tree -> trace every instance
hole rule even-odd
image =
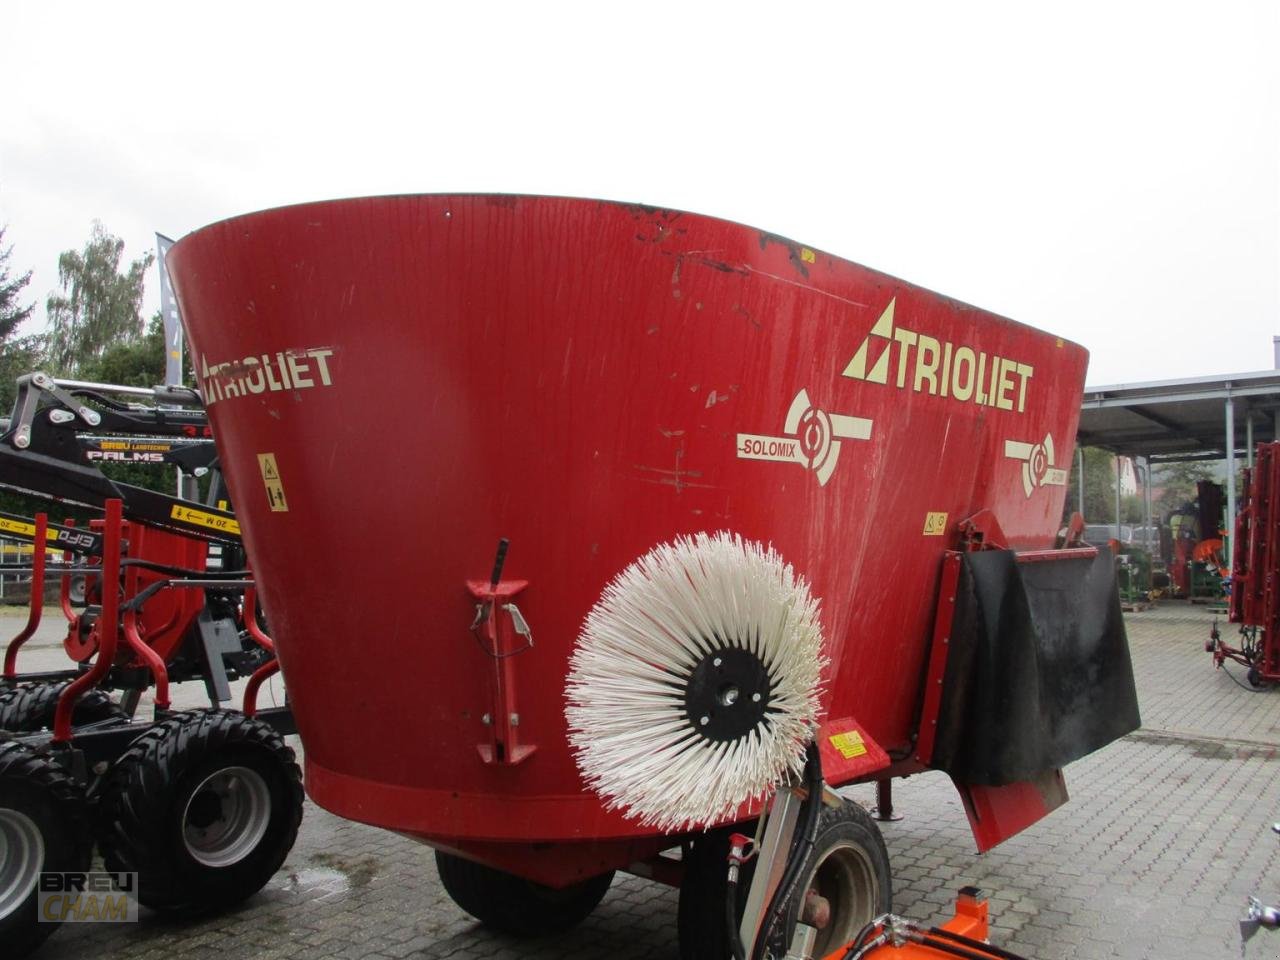
[[[1098,448],[1084,447],[1085,498],[1083,513],[1088,523],[1104,523],[1113,522],[1115,518],[1115,494],[1116,474],[1115,457],[1111,452]],[[1064,507],[1064,523],[1079,507],[1079,472],[1078,463],[1074,457],[1069,468],[1068,491]]]
[[[1189,502],[1195,501],[1197,497],[1197,482],[1204,480],[1217,480],[1220,461],[1192,461],[1157,465],[1155,470],[1154,487],[1159,491],[1152,508],[1163,516]]]
[[[83,379],[103,383],[131,386],[152,387],[164,381],[166,350],[162,316],[158,311],[149,323],[146,335],[131,340],[111,344],[97,357],[80,364],[80,375]]]
[[[0,227],[0,349],[2,349],[21,323],[28,319],[33,309],[34,303],[24,307],[20,305],[19,298],[24,287],[30,282],[31,270],[12,278],[9,273],[9,260],[12,253],[12,247],[4,248],[3,243],[6,227]]]
[[[30,336],[0,341],[0,418],[8,417],[13,408],[16,397],[16,381],[21,376],[40,369],[45,356],[46,338],[42,335],[38,334]]]
[[[109,233],[99,221],[94,221],[90,238],[83,251],[65,250],[59,258],[59,280],[64,292],[49,297],[47,303],[49,326],[49,363],[54,374],[79,377],[84,366],[100,359],[112,345],[136,343],[144,330],[140,314],[145,272],[155,259],[151,253],[131,262],[124,274],[119,271],[124,242]]]

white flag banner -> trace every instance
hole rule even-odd
[[[166,349],[165,385],[183,385],[182,361],[183,353],[183,333],[178,306],[167,270],[166,255],[175,242],[164,235],[156,233],[160,280],[160,298]]]

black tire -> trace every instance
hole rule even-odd
[[[56,930],[58,923],[39,920],[37,912],[38,877],[41,872],[87,871],[91,862],[92,844],[83,794],[78,785],[55,762],[36,755],[31,749],[14,741],[0,743],[0,862],[0,946],[5,958],[23,957],[35,949]],[[43,848],[43,856],[34,861],[27,858],[38,845]]]
[[[823,957],[851,940],[867,922],[892,910],[892,885],[888,853],[879,828],[866,811],[857,803],[846,800],[838,809],[824,807],[814,848],[806,864],[801,891],[813,890],[830,903],[830,922],[818,932],[813,952],[814,957]]]
[[[270,726],[234,711],[191,711],[157,724],[136,740],[107,774],[97,806],[96,835],[108,870],[138,872],[138,901],[152,908],[208,913],[234,904],[258,892],[283,863],[296,838],[302,815],[303,791],[294,753]]]
[[[450,854],[436,850],[437,870],[445,890],[458,906],[486,926],[503,933],[518,937],[537,937],[563,932],[585,919],[602,900],[613,879],[613,870],[565,888],[553,888]]]
[[[15,688],[0,694],[0,730],[15,732],[33,732],[52,728],[59,696],[71,681],[37,683]],[[106,691],[95,688],[84,692],[75,705],[72,715],[73,726],[80,726],[109,719],[129,719],[124,710],[112,700]]]
[[[830,922],[819,931],[812,956],[825,956],[853,938],[867,921],[891,909],[891,884],[888,854],[878,827],[858,804],[847,801],[838,809],[823,807],[813,850],[806,863],[793,916],[810,887],[830,902]],[[685,858],[685,874],[680,889],[677,922],[681,960],[727,960],[731,957],[726,920],[728,837],[733,831],[752,835],[754,824],[713,830],[695,839]],[[737,888],[738,897],[737,916],[741,916],[756,860],[744,864]],[[780,957],[789,945],[776,933],[772,951]]]

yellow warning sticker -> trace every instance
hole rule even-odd
[[[856,729],[828,737],[830,742],[845,760],[865,755],[868,751],[865,743],[860,733]]]
[[[287,512],[288,508],[278,466],[272,453],[258,454],[258,459],[270,507],[273,512]]]
[[[816,262],[816,256],[814,251],[806,247],[802,247],[800,253],[801,261],[811,264]]]
[[[936,536],[943,535],[946,529],[948,513],[944,512],[935,512],[926,513],[923,531],[923,536]]]
[[[234,519],[227,517],[221,517],[204,511],[175,504],[171,509],[171,518],[193,525],[203,526],[216,531],[238,535],[240,531],[239,523]]]

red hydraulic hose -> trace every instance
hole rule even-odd
[[[99,633],[99,645],[96,657],[91,668],[70,682],[59,697],[55,713],[53,739],[55,743],[67,743],[71,738],[71,720],[74,704],[84,691],[96,685],[106,674],[114,661],[118,638],[118,625],[122,500],[109,498],[105,503],[105,521],[103,533],[102,592],[101,612],[97,622]]]
[[[264,682],[279,671],[280,667],[278,659],[272,659],[258,668],[251,676],[245,688],[242,711],[246,716],[253,717],[256,713],[256,700],[259,689]]]
[[[123,623],[124,635],[127,643],[136,656],[144,662],[152,674],[155,685],[155,705],[157,710],[166,710],[170,707],[169,684],[166,665],[163,660],[142,638],[138,630],[137,621],[138,611],[131,606],[124,612]]]
[[[69,624],[74,624],[78,618],[70,603],[70,595],[71,573],[65,572],[60,576],[59,600],[63,615]],[[62,560],[64,564],[71,565],[74,560],[74,554],[70,551],[63,551]],[[75,527],[75,518],[66,518],[63,526]]]
[[[243,599],[243,617],[246,629],[252,638],[263,648],[269,652],[274,653],[274,644],[270,637],[265,634],[258,625],[256,614],[257,610],[256,599],[256,592],[254,586],[248,586],[245,591]]]

